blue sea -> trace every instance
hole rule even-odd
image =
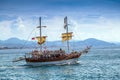
[[[43,66],[37,67],[25,66],[26,62],[24,61],[13,63],[12,60],[17,57],[24,56],[24,52],[25,53],[31,50],[25,49],[24,49],[20,54],[18,49],[12,49],[0,50],[0,80],[120,80],[120,48],[102,48],[94,49],[92,48],[90,52],[87,54],[82,55],[79,59],[80,63],[78,64],[69,65],[53,66]]]

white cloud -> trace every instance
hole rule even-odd
[[[45,29],[44,30],[46,31],[43,31],[43,35],[44,34],[48,35],[48,40],[61,40],[61,33],[65,32],[63,28],[63,18],[59,17],[54,17],[52,18],[47,20],[43,23],[48,27]]]
[[[75,19],[71,17],[72,18],[68,18],[69,26],[69,31],[73,31],[74,32],[73,36],[74,34],[73,40],[83,40],[89,38],[95,38],[107,41],[120,41],[120,26],[119,28],[120,24],[119,21],[114,19],[110,19],[103,16],[99,16],[93,19],[92,17],[88,17],[84,16],[83,17],[79,19]],[[9,38],[12,37],[17,37],[21,39],[27,39],[33,29],[35,29],[38,25],[39,27],[39,19],[35,18],[29,18],[19,17],[15,19],[10,21],[1,21],[0,24],[0,30],[1,34],[0,36],[0,40],[4,40]],[[61,40],[61,33],[65,32],[65,31],[63,27],[64,17],[62,16],[55,16],[48,19],[46,18],[48,17],[42,18],[42,24],[43,26],[47,26],[47,28],[42,28],[43,35],[48,35],[47,40],[53,41],[51,40]],[[30,38],[34,36],[35,36],[35,31],[30,37]],[[37,34],[39,34],[38,31]],[[92,21],[89,21],[90,20]]]
[[[27,20],[23,21],[21,17],[17,17],[19,18],[13,20],[7,21],[8,20],[4,21],[1,21],[0,24],[0,29],[1,35],[0,39],[3,40],[13,37],[17,37],[21,39],[26,39],[27,37],[30,33],[35,27],[32,26],[34,26],[33,22],[35,22],[31,20]]]
[[[84,23],[84,19],[86,21],[87,18],[82,19],[83,21],[82,21],[83,23],[79,23],[76,19],[76,22],[74,19],[73,23],[75,27],[74,29],[75,33],[76,34],[78,35],[74,37],[76,38],[74,39],[79,39],[77,40],[82,39],[82,40],[84,39],[91,38],[95,38],[107,41],[120,41],[120,36],[119,38],[120,34],[120,30],[119,32],[120,28],[120,26],[119,28],[120,24],[119,21],[114,20],[105,18],[106,17],[101,16],[97,18],[96,17],[95,22],[93,19],[93,23],[86,23],[86,22]]]
[[[0,36],[1,40],[4,39],[8,39],[6,38],[12,35],[11,32],[11,28],[9,27],[12,23],[12,21],[4,21],[0,22],[0,32],[1,32]]]

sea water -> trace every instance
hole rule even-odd
[[[120,48],[101,48],[97,49],[91,49],[91,51],[87,54],[82,55],[79,59],[80,63],[78,64],[71,65],[67,64],[69,65],[49,66],[44,66],[36,67],[28,66],[24,65],[27,63],[24,61],[22,61],[14,63],[12,61],[14,58],[24,56],[24,53],[31,51],[26,49],[19,53],[19,50],[17,49],[12,49],[0,50],[0,80],[120,80]]]

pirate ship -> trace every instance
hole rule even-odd
[[[28,66],[29,65],[34,66],[49,65],[55,65],[66,64],[77,63],[78,59],[82,54],[87,53],[88,53],[91,47],[92,46],[87,46],[84,50],[80,51],[71,51],[70,53],[69,46],[69,40],[73,39],[72,38],[73,32],[69,32],[68,28],[67,15],[64,19],[64,28],[66,31],[67,32],[60,34],[63,36],[61,37],[63,42],[65,41],[67,44],[67,51],[63,50],[61,49],[63,48],[61,48],[57,50],[42,50],[42,46],[46,41],[47,36],[42,35],[42,30],[41,32],[42,27],[47,27],[45,26],[41,26],[41,17],[39,18],[40,24],[37,28],[39,28],[39,32],[40,32],[39,36],[32,38],[33,39],[37,39],[37,41],[40,46],[40,50],[35,50],[29,53],[26,53],[24,58],[22,57],[16,60],[13,61],[16,62],[21,60],[25,60]]]

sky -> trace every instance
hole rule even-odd
[[[5,40],[13,37],[17,37],[17,38],[26,40],[39,34],[37,29],[36,28],[38,25],[39,27],[39,17],[42,17],[42,24],[43,26],[47,26],[46,28],[42,28],[42,35],[47,35],[47,40],[50,41],[61,40],[61,33],[65,32],[65,29],[63,28],[64,24],[64,17],[66,16],[68,17],[69,29],[70,33],[72,30],[73,34],[73,40],[84,40],[90,38],[94,38],[106,41],[113,42],[120,42],[120,0],[0,0],[0,40]]]

